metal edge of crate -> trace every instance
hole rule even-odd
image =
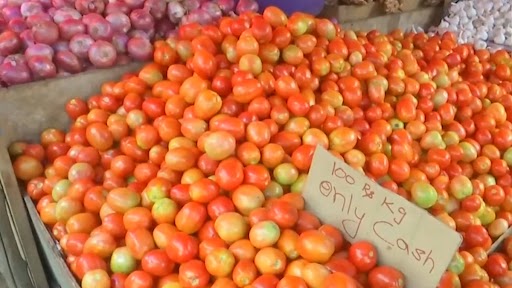
[[[52,288],[80,288],[80,286],[68,267],[63,254],[59,248],[60,247],[40,219],[35,206],[29,196],[25,195],[23,198],[27,207],[28,214],[32,221],[33,227],[40,241],[40,249],[45,258],[44,257],[45,262],[49,265],[47,270],[50,272],[51,276],[50,280]]]
[[[25,287],[46,288],[50,287],[42,263],[31,228],[30,222],[23,199],[19,191],[17,183],[7,150],[0,138],[0,168],[1,200],[3,200],[3,206],[0,206],[0,218],[2,243],[6,253],[6,258],[14,287]]]
[[[33,275],[41,275],[45,278],[37,277],[34,282],[38,283],[34,288],[80,288],[79,284],[69,269],[59,245],[54,239],[49,231],[42,222],[35,206],[23,187],[17,182],[7,150],[8,145],[14,141],[21,139],[30,140],[35,140],[34,136],[29,134],[40,133],[47,125],[39,126],[35,129],[28,129],[30,133],[18,133],[10,134],[11,130],[23,129],[30,124],[20,120],[32,119],[39,122],[49,120],[47,115],[52,115],[50,122],[57,126],[56,121],[62,121],[64,117],[54,117],[53,112],[48,112],[36,114],[31,113],[32,105],[38,105],[39,95],[51,95],[56,98],[56,102],[62,105],[73,97],[89,97],[100,91],[100,82],[116,80],[126,73],[132,73],[139,70],[144,63],[135,62],[129,64],[108,69],[101,69],[85,72],[69,77],[46,80],[0,89],[0,178],[5,178],[6,194],[11,207],[16,209],[15,219],[22,227],[17,235],[31,235],[20,239],[27,242],[24,255],[34,258],[33,268]],[[51,94],[69,88],[69,84],[75,81],[79,81],[74,90],[63,95]],[[31,287],[22,285],[15,288],[27,288]],[[77,92],[85,89],[86,93]],[[15,110],[15,114],[7,114]],[[48,105],[42,107],[49,109]],[[8,126],[14,124],[12,128]]]

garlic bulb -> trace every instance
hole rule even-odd
[[[477,49],[483,49],[487,48],[487,42],[482,40],[479,40],[475,41],[474,47]]]
[[[443,33],[447,30],[457,34],[459,43],[472,43],[478,49],[491,48],[500,49],[507,48],[512,51],[512,2],[509,0],[462,0],[452,3],[446,16],[437,27],[432,27],[429,31],[432,33]]]

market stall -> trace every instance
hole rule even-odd
[[[439,1],[402,1],[327,3],[319,17],[293,10],[303,4],[279,8],[268,2],[229,2],[236,13],[221,13],[210,21],[182,21],[217,5],[226,4],[220,1],[200,1],[182,15],[176,29],[159,38],[144,38],[152,45],[146,61],[83,72],[69,76],[0,88],[0,192],[4,194],[13,235],[3,245],[17,245],[7,274],[15,287],[150,288],[188,287],[315,288],[435,288],[509,288],[512,284],[512,229],[512,55],[505,50],[486,50],[476,41],[483,33],[469,40],[461,39],[454,29],[454,7],[480,7]],[[133,9],[143,9],[156,1],[130,1]],[[54,47],[40,55],[24,55],[26,60],[53,55]],[[319,3],[303,9],[315,14],[321,7]],[[88,1],[87,9],[98,9],[98,1]],[[10,3],[22,13],[21,5]],[[327,18],[336,17],[341,26]]]

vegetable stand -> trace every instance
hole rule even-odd
[[[273,287],[407,287],[426,288],[462,283],[463,287],[496,287],[512,280],[507,261],[512,255],[512,238],[503,239],[502,254],[486,251],[501,240],[512,222],[512,125],[508,116],[512,109],[510,53],[475,50],[469,45],[457,45],[453,34],[404,33],[396,29],[388,35],[342,30],[332,22],[301,13],[288,17],[277,8],[267,8],[262,16],[243,12],[239,18],[222,18],[218,26],[192,23],[181,26],[178,34],[155,43],[154,61],[143,65],[119,67],[105,77],[98,71],[78,76],[71,92],[67,79],[5,89],[2,109],[18,114],[1,113],[5,125],[0,132],[8,145],[14,173],[27,190],[12,188],[14,197],[24,196],[42,247],[50,260],[53,277],[61,287],[75,287],[77,277],[83,288],[140,283],[145,287],[168,284],[190,287],[230,287],[267,284]],[[26,106],[42,93],[58,99],[40,112]],[[72,123],[64,121],[64,109],[63,105]]]

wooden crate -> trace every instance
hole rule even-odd
[[[12,169],[12,165],[7,152],[7,145],[17,140],[39,141],[39,135],[45,128],[55,128],[67,130],[69,122],[64,109],[65,103],[75,97],[87,98],[99,92],[101,84],[107,81],[119,79],[124,73],[137,71],[142,66],[138,62],[128,65],[110,69],[89,71],[73,76],[43,81],[0,89],[0,198],[4,197],[8,218],[0,208],[0,245],[5,245],[9,244],[7,256],[9,261],[4,262],[4,258],[0,247],[0,287],[32,288],[79,288],[79,285],[69,270],[57,244],[42,222],[32,201],[25,192],[23,187],[19,187]],[[11,218],[17,233],[15,240],[3,230],[9,229],[8,223]],[[20,256],[15,256],[18,250],[16,246],[21,247]],[[46,263],[46,274],[41,263]],[[5,286],[2,277],[7,278]],[[14,275],[7,275],[4,270]],[[8,271],[1,267],[7,266]]]
[[[405,0],[404,4],[402,8],[402,13],[390,14],[385,14],[381,3],[373,2],[367,5],[359,6],[340,5],[332,6],[326,6],[321,15],[328,18],[336,18],[342,26],[347,29],[367,31],[377,29],[383,32],[389,32],[394,29],[408,29],[414,26],[426,29],[433,25],[437,25],[442,19],[445,4],[452,2],[447,0],[439,6],[433,7],[427,7],[423,6],[423,0]]]

